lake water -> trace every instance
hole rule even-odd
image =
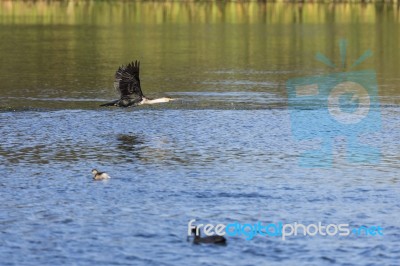
[[[400,260],[400,129],[400,51],[399,10],[396,5],[368,4],[300,4],[245,2],[145,2],[107,1],[21,2],[1,1],[0,6],[0,136],[0,196],[0,260],[2,265],[387,265],[398,265]],[[295,132],[310,132],[311,124],[292,124],[291,115],[294,110],[302,118],[326,116],[326,98],[318,97],[313,101],[300,101],[291,106],[286,84],[290,79],[366,69],[375,72],[378,92],[369,114],[379,114],[380,130],[369,124],[365,134],[349,127],[350,133],[361,133],[360,142],[380,150],[379,161],[350,163],[346,136],[335,136],[330,166],[308,168],[298,164],[303,151],[319,146],[324,137],[315,133],[317,139],[297,140]],[[384,236],[293,236],[284,241],[279,237],[257,237],[247,241],[244,236],[227,236],[228,246],[193,245],[186,239],[188,222],[195,218],[197,223],[299,223],[348,224],[353,228],[361,226],[382,226]],[[151,97],[169,96],[175,99],[172,103],[122,109],[97,107],[102,103],[117,98],[112,83],[116,68],[135,59],[141,59],[141,82],[144,93]],[[346,67],[333,69],[315,59],[316,52],[324,54],[337,66],[342,65],[339,41],[347,39]],[[108,172],[112,178],[107,181],[93,182],[90,171],[93,167]],[[374,54],[352,70],[348,68],[368,49]],[[359,148],[350,158],[358,158]]]

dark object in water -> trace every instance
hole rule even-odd
[[[130,63],[126,66],[123,65],[116,70],[115,77],[114,86],[120,95],[120,99],[107,103],[100,105],[101,106],[114,106],[123,107],[134,106],[144,104],[150,104],[168,102],[173,99],[169,98],[165,98],[151,99],[145,97],[142,92],[140,82],[139,74],[140,62],[136,60]]]
[[[226,238],[223,236],[215,235],[203,237],[200,236],[200,230],[199,230],[197,235],[197,227],[193,227],[195,228],[192,228],[192,234],[194,234],[193,244],[211,244],[226,245],[227,243]]]

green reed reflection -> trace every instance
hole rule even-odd
[[[312,3],[302,4],[277,2],[279,3],[258,2],[254,1],[234,2],[219,1],[211,2],[181,1],[152,2],[98,1],[2,1],[0,5],[1,24],[66,24],[71,25],[83,23],[101,25],[135,23],[151,24],[172,23],[229,23],[240,24],[245,23],[256,24],[261,22],[290,24],[295,23],[324,23],[328,22],[345,23],[374,23],[383,19],[389,21],[399,22],[398,6],[389,4],[378,3],[374,4],[328,3]]]

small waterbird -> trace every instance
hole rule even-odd
[[[98,170],[94,169],[92,171],[94,181],[95,180],[105,180],[110,178],[110,177],[107,173],[103,172],[99,172]]]
[[[192,234],[194,234],[193,244],[211,244],[226,245],[226,238],[223,236],[215,235],[203,237],[200,236],[200,230],[197,230],[197,227],[193,227],[195,228],[192,228]]]
[[[139,74],[140,62],[136,60],[133,63],[133,61],[127,65],[123,65],[119,67],[115,74],[114,86],[117,91],[120,95],[120,99],[107,103],[99,105],[101,106],[115,106],[122,107],[135,106],[145,104],[165,103],[170,101],[173,99],[165,97],[155,99],[151,99],[144,96],[141,89]]]

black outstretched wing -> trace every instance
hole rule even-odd
[[[140,62],[135,60],[126,66],[119,67],[115,74],[114,86],[119,93],[121,99],[125,98],[136,99],[142,99],[144,96],[141,89],[139,75],[139,70]]]

